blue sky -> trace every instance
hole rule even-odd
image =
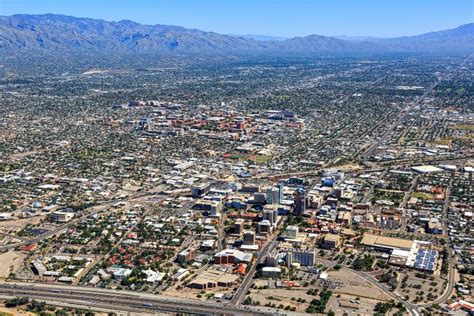
[[[111,21],[126,19],[148,24],[163,24],[176,25],[227,34],[258,34],[291,37],[313,34],[329,35],[370,36],[388,37],[419,34],[426,32],[446,29],[473,22],[474,18],[474,0],[0,0],[0,15],[10,15],[20,13],[38,14],[47,13],[57,13],[82,17],[100,18]]]

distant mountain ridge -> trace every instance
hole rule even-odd
[[[382,40],[385,38],[370,36],[350,36],[342,35],[338,35],[336,36],[332,36],[332,37],[343,40],[348,41],[356,41],[354,42],[361,41],[377,41]]]
[[[146,25],[127,20],[112,22],[88,18],[79,18],[63,15],[46,14],[42,15],[24,15],[0,16],[0,51],[26,50],[55,51],[145,52],[166,54],[173,53],[224,53],[264,53],[275,52],[280,53],[357,52],[474,52],[474,23],[463,25],[454,29],[423,34],[415,36],[384,39],[371,38],[370,40],[348,40],[318,35],[277,40],[265,39],[263,35],[259,41],[256,35],[237,36],[233,35],[225,35],[177,26],[159,25]]]
[[[259,41],[283,41],[289,39],[288,37],[274,36],[264,35],[252,34],[238,35],[232,34],[228,34],[228,35],[236,37],[246,38],[253,39]]]

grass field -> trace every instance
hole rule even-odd
[[[474,131],[474,125],[470,124],[458,124],[456,125],[450,126],[451,129],[465,130]]]
[[[421,199],[425,200],[429,200],[434,199],[434,196],[432,194],[421,192],[413,192],[412,195],[413,198]]]
[[[271,158],[271,156],[261,155],[257,155],[259,156],[255,156],[255,162],[261,163],[265,163],[269,161]]]

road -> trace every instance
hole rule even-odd
[[[16,243],[0,246],[0,251],[4,250],[13,249],[21,246],[26,245],[33,243],[40,242],[61,232],[66,230],[69,227],[85,219],[94,215],[105,211],[114,204],[121,202],[127,201],[127,203],[142,202],[148,202],[144,199],[149,198],[154,198],[153,203],[157,203],[161,201],[163,197],[159,194],[147,192],[140,192],[140,193],[120,199],[109,201],[104,202],[93,206],[83,211],[85,213],[83,215],[72,220],[62,225],[39,236]],[[184,192],[180,192],[176,193],[167,195],[167,197],[175,197],[180,196]],[[157,196],[160,199],[156,200]]]
[[[397,294],[395,294],[392,290],[387,288],[376,279],[374,277],[367,273],[351,269],[349,269],[352,273],[356,274],[370,283],[378,288],[386,294],[397,302],[401,302],[405,307],[410,314],[410,315],[417,316],[422,314],[420,309],[417,305],[410,303],[406,301],[401,297]]]
[[[358,276],[365,280],[379,289],[385,294],[392,299],[397,302],[401,302],[412,316],[418,316],[422,314],[418,306],[405,301],[404,299],[392,291],[391,289],[387,288],[376,279],[370,274],[362,271],[355,270],[347,266],[342,266],[341,269],[345,270]],[[327,266],[333,267],[337,264],[337,262],[319,257],[317,257],[317,261],[322,262]]]
[[[378,146],[380,146],[383,142],[387,140],[393,130],[401,123],[405,116],[409,114],[413,108],[420,104],[425,98],[425,97],[431,93],[434,89],[441,81],[441,76],[436,82],[425,91],[423,95],[411,103],[403,109],[397,119],[389,126],[388,126],[386,130],[381,137],[377,138],[375,142],[366,149],[360,156],[360,160],[367,160],[373,153]]]
[[[445,199],[443,209],[443,222],[446,245],[448,253],[449,262],[448,273],[448,282],[443,294],[428,304],[425,304],[425,306],[429,306],[433,304],[439,304],[444,302],[451,297],[455,284],[455,274],[456,270],[452,248],[447,231],[447,216],[449,208],[450,200],[450,195],[453,178],[451,177],[448,184],[445,194]]]
[[[407,213],[406,207],[410,198],[416,187],[417,186],[420,175],[416,175],[411,182],[409,190],[406,192],[402,201],[399,206],[403,211],[403,215],[401,219],[401,221],[400,232],[404,232],[406,231],[407,221],[407,216],[406,211]]]
[[[234,306],[228,306],[215,302],[206,302],[196,301],[180,298],[164,297],[157,295],[135,292],[98,289],[88,289],[79,287],[67,286],[20,284],[0,284],[0,297],[24,297],[51,302],[65,303],[82,306],[88,308],[102,308],[120,311],[124,311],[142,313],[170,312],[195,313],[200,313],[208,315],[265,315],[266,313]]]
[[[122,236],[113,246],[107,253],[97,257],[97,258],[93,261],[76,277],[72,283],[72,285],[78,285],[82,278],[100,262],[104,259],[105,259],[109,258],[113,251],[121,245],[122,243],[134,229],[136,229],[139,224],[143,222],[143,221],[150,212],[150,210],[149,210],[145,212],[144,212],[139,221],[125,232]]]
[[[438,85],[443,79],[447,72],[445,72],[439,76],[434,84],[433,84],[423,93],[424,94],[412,102],[402,110],[396,121],[391,124],[383,134],[383,135],[373,142],[373,144],[368,147],[360,156],[360,160],[367,160],[373,153],[377,147],[387,140],[391,133],[402,121],[411,111],[414,108],[422,102]],[[459,66],[459,68],[463,66],[470,59],[471,55],[469,55]]]
[[[367,203],[372,196],[375,190],[375,185],[376,185],[378,181],[382,180],[388,171],[388,169],[384,169],[377,178],[376,180],[370,188],[369,191],[367,191],[363,198],[361,202],[363,203]]]
[[[84,219],[93,215],[99,213],[103,211],[103,209],[100,209],[86,214],[71,221],[66,224],[60,226],[37,237],[30,239],[24,240],[21,242],[5,245],[0,247],[0,251],[2,250],[13,249],[17,247],[25,245],[39,242],[56,234],[66,230],[68,227],[79,222]]]
[[[238,290],[234,295],[231,301],[231,305],[239,305],[249,289],[253,278],[256,272],[257,266],[263,260],[264,256],[273,250],[277,245],[277,240],[278,236],[276,233],[273,238],[269,241],[268,241],[264,247],[258,254],[253,265],[252,266],[250,271],[246,275],[241,285]]]
[[[217,251],[219,251],[219,252],[223,250],[224,229],[224,224],[225,216],[224,211],[221,211],[218,226],[217,247]]]

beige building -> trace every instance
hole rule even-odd
[[[328,234],[324,236],[323,245],[322,243],[323,248],[328,249],[334,249],[338,248],[341,244],[341,238],[339,235],[333,234]]]

